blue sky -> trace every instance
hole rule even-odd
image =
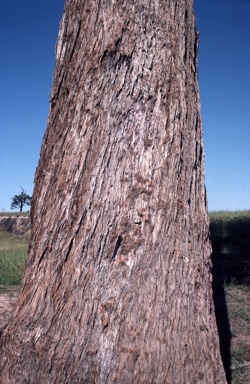
[[[215,210],[226,209],[230,210],[245,209],[250,209],[250,73],[250,0],[195,0],[195,5],[197,24],[197,28],[200,32],[199,65],[199,78],[206,157],[206,183],[208,195],[208,202],[209,210]]]
[[[250,180],[249,176],[250,152],[250,30],[249,24],[250,16],[250,0],[195,0],[195,8],[197,20],[197,28],[200,32],[199,67],[199,77],[206,156],[206,183],[210,211],[224,209],[229,210],[250,209]],[[1,52],[0,71],[0,126],[1,132],[0,171],[0,211],[10,211],[11,197],[20,192],[19,183],[31,196],[33,189],[33,180],[49,110],[49,98],[52,82],[55,45],[64,3],[64,0],[0,0],[0,48]]]

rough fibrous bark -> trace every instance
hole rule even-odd
[[[204,183],[204,156],[197,77],[197,40],[192,0],[98,0],[67,0],[57,43],[56,60],[49,118],[36,174],[31,216],[32,230],[28,262],[16,311],[2,337],[2,383],[184,383],[226,383],[220,356],[211,289],[210,245],[208,235],[208,221]]]

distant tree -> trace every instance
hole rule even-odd
[[[20,210],[21,213],[25,205],[30,206],[31,202],[31,198],[21,186],[20,185],[21,191],[22,192],[18,195],[14,195],[14,197],[12,197],[12,201],[10,209],[14,210],[12,209],[19,208]]]

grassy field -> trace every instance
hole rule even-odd
[[[235,384],[250,384],[250,211],[234,212],[222,212],[210,213],[210,225],[211,239],[213,251],[212,255],[213,265],[213,289],[217,323],[220,339],[222,356],[227,375],[228,383]],[[19,286],[24,269],[27,255],[28,242],[27,238],[8,234],[0,233],[0,293],[4,292],[10,295],[12,291],[16,294],[17,287],[10,288],[12,286]]]
[[[5,233],[0,233],[0,285],[20,285],[21,279],[24,271],[26,259],[27,259],[28,239],[24,236],[17,236]]]
[[[213,251],[212,255],[213,267],[213,287],[217,324],[220,338],[222,355],[227,374],[228,382],[235,384],[250,384],[250,211],[244,211],[232,212],[222,211],[210,213],[210,235]]]
[[[225,289],[229,324],[230,326],[230,335],[228,348],[231,362],[231,370],[227,370],[228,377],[231,378],[231,383],[236,384],[250,384],[250,286],[229,284]]]

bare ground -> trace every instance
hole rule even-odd
[[[15,287],[1,286],[0,284],[0,334],[1,334],[4,327],[7,324],[12,313],[14,308],[18,293],[19,287]]]

